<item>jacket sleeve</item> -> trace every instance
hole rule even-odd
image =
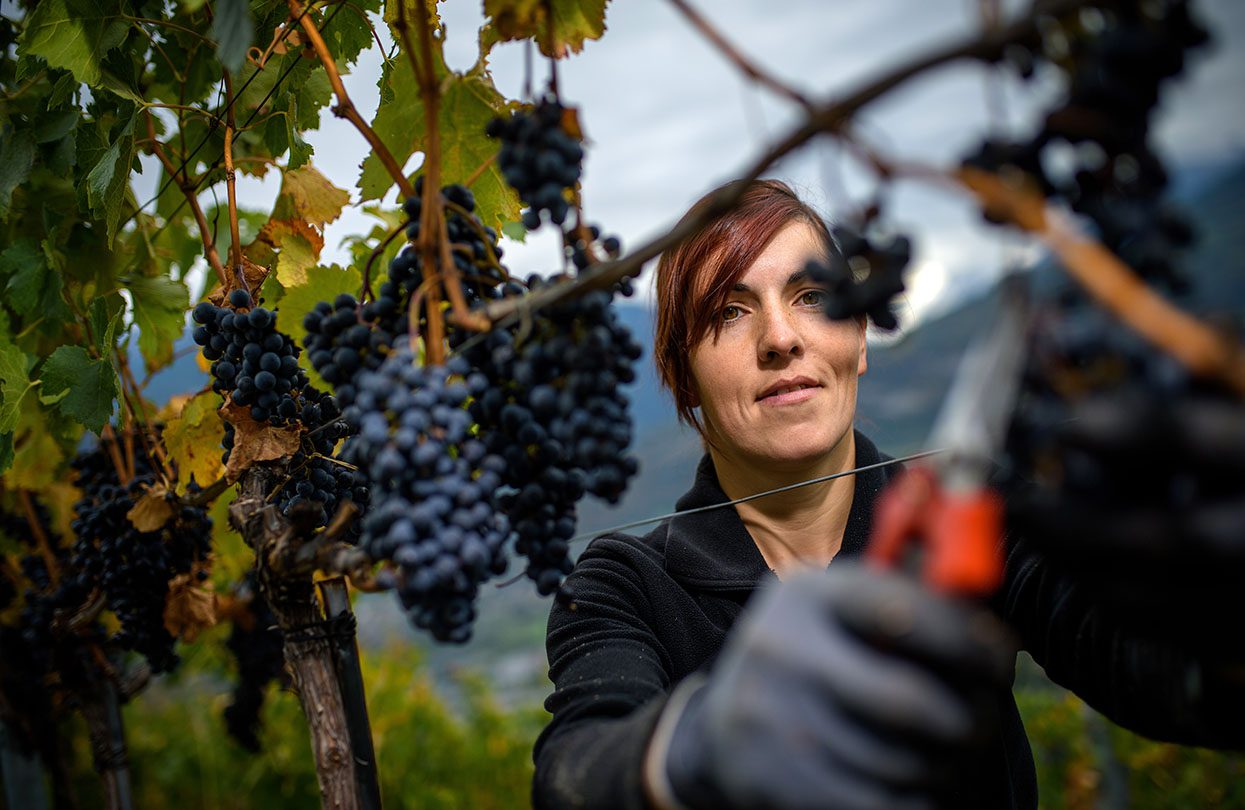
[[[1245,703],[1240,689],[1232,687],[1228,676],[1179,647],[1178,640],[1146,637],[1094,602],[1092,595],[1072,574],[1051,564],[1029,541],[1009,537],[1005,584],[996,596],[995,608],[1019,632],[1022,644],[1052,680],[1076,694],[1115,723],[1151,738],[1180,744],[1227,748],[1245,748]]]
[[[641,782],[643,756],[671,687],[669,662],[652,629],[643,579],[636,568],[635,549],[623,550],[616,544],[637,542],[603,537],[586,550],[563,585],[564,596],[553,604],[548,624],[547,650],[554,690],[544,705],[554,716],[534,744],[533,806],[539,810],[648,808]]]

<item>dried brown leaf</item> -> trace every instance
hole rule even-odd
[[[267,276],[269,269],[253,261],[244,254],[242,259],[246,284],[249,290],[253,293],[257,292]],[[224,306],[229,292],[240,286],[235,278],[231,278],[231,286],[227,289],[219,285],[207,296],[207,300],[218,306]]]
[[[179,575],[170,581],[164,614],[164,626],[171,635],[187,643],[193,642],[202,631],[217,624],[217,594],[212,590],[210,579],[199,581],[199,571],[204,570],[208,563],[198,563],[191,572]]]
[[[135,504],[127,513],[127,517],[133,526],[140,532],[154,532],[165,526],[175,513],[174,506],[168,496],[168,490],[163,486],[157,485],[151,487],[139,498]]]
[[[223,419],[235,427],[234,445],[226,465],[226,478],[231,483],[237,480],[243,471],[260,462],[281,460],[292,455],[300,448],[300,433],[298,427],[276,427],[253,420],[250,415],[250,408],[229,402],[219,410]]]

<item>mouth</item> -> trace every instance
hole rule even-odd
[[[767,404],[783,404],[804,401],[814,395],[817,389],[822,388],[819,384],[807,378],[800,378],[792,380],[782,380],[767,389],[757,398],[757,402]]]

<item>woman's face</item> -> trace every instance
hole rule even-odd
[[[741,278],[716,316],[722,327],[716,339],[711,330],[692,351],[691,364],[702,419],[713,444],[739,461],[764,464],[802,463],[821,458],[835,448],[852,427],[859,376],[867,367],[864,324],[857,320],[833,321],[824,315],[826,291],[804,275],[806,261],[825,258],[824,248],[812,225],[796,220],[783,227]]]

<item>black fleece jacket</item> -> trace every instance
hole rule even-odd
[[[550,615],[546,646],[555,690],[544,704],[554,717],[535,743],[534,808],[562,809],[648,808],[640,782],[644,750],[671,689],[690,673],[708,670],[721,650],[727,635],[754,590],[774,577],[734,508],[727,507],[665,521],[644,537],[616,534],[596,538],[580,557]],[[1068,577],[1060,575],[1021,541],[1008,540],[1006,580],[994,600],[995,610],[1018,631],[1023,645],[1055,681],[1072,690],[1116,722],[1157,738],[1195,744],[1216,743],[1198,722],[1209,708],[1193,706],[1182,690],[1189,664],[1179,652],[1130,636],[1099,613]],[[976,781],[960,787],[960,806],[968,808],[1037,808],[1037,788],[1032,753],[1010,688],[997,695],[1001,720],[996,740],[983,753]],[[839,556],[852,557],[864,551],[877,494],[900,467],[894,465],[856,475],[853,500]],[[693,487],[676,503],[679,511],[726,501],[708,454],[700,462]],[[887,459],[864,435],[856,433],[856,463],[859,468]]]

